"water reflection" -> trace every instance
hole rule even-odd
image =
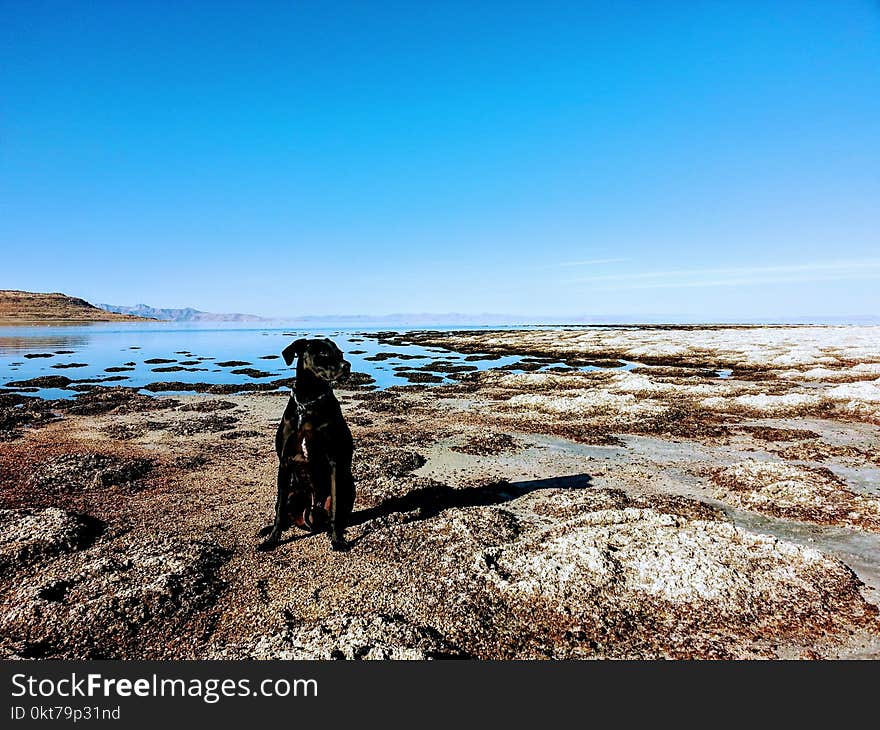
[[[83,334],[35,333],[27,336],[5,335],[0,329],[0,355],[14,355],[37,352],[41,350],[51,351],[65,349],[82,349],[88,345],[89,338]]]

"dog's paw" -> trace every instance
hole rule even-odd
[[[347,552],[350,548],[350,544],[346,540],[342,539],[331,539],[331,550],[335,552]]]
[[[270,537],[257,545],[257,550],[261,552],[267,552],[272,550],[279,545],[279,539],[276,537]]]

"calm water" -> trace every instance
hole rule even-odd
[[[395,373],[394,367],[407,366],[414,368],[438,360],[462,364],[465,355],[437,348],[380,345],[375,339],[357,334],[364,329],[315,328],[295,329],[274,323],[263,324],[125,323],[96,323],[86,325],[0,327],[0,385],[47,375],[63,375],[73,380],[119,376],[126,379],[106,384],[139,387],[158,381],[199,382],[217,384],[254,382],[292,376],[294,370],[285,365],[279,354],[294,338],[312,336],[331,337],[345,353],[354,371],[371,374],[379,388],[410,382]],[[489,360],[470,361],[466,363],[484,369],[516,363],[520,358],[512,356]],[[423,358],[374,361],[365,359],[381,352],[392,352]],[[73,397],[77,393],[64,389],[42,389],[36,394],[48,398]],[[269,373],[264,379],[231,372],[240,367],[248,367]],[[164,373],[155,369],[181,365],[192,369]],[[247,366],[219,364],[228,361],[247,362]],[[107,372],[107,368],[132,368],[121,372]],[[167,363],[145,363],[154,359],[172,360]],[[75,363],[84,365],[80,367],[61,367]],[[26,357],[26,355],[52,355],[48,357]],[[442,373],[434,373],[450,382]]]

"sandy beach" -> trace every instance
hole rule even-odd
[[[447,348],[476,358],[517,356],[518,363],[485,370],[422,360],[408,367],[410,384],[375,390],[366,376],[335,388],[356,441],[355,466],[358,493],[348,553],[331,553],[327,538],[291,530],[274,553],[256,553],[257,531],[271,520],[275,477],[274,432],[288,395],[283,391],[147,395],[108,383],[83,390],[75,399],[43,401],[13,390],[0,395],[0,648],[5,657],[178,658],[772,658],[880,658],[880,327],[728,327],[673,326],[364,334],[387,345]]]

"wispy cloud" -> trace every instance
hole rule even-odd
[[[880,278],[880,258],[869,258],[766,266],[666,270],[600,275],[571,279],[568,283],[593,284],[601,291],[631,289],[680,288],[738,286],[784,283],[804,283],[824,281],[859,280],[871,280]]]

